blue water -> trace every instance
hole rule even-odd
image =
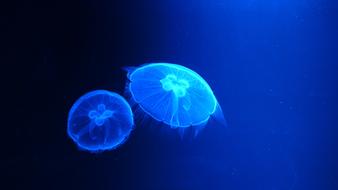
[[[160,19],[154,19],[161,26],[155,31],[150,31],[158,41],[152,41],[152,47],[143,51],[146,62],[163,61],[181,64],[194,70],[205,78],[212,87],[227,119],[228,128],[209,128],[201,132],[200,136],[191,143],[171,140],[165,141],[163,135],[157,138],[159,146],[150,146],[148,164],[137,167],[136,173],[142,175],[139,182],[150,189],[205,189],[270,190],[338,189],[337,178],[337,149],[334,149],[337,129],[336,111],[337,79],[337,47],[334,42],[337,42],[337,25],[334,18],[336,9],[334,1],[308,0],[292,1],[268,0],[241,0],[237,1],[215,0],[197,0],[193,1],[167,1],[158,3],[156,9],[152,10],[148,15],[160,15]]]
[[[5,78],[4,94],[14,99],[3,98],[6,105],[2,110],[9,114],[3,120],[3,150],[1,171],[12,180],[1,178],[10,187],[5,189],[25,189],[138,190],[338,190],[338,12],[338,2],[334,0],[125,0],[121,1],[105,0],[70,0],[46,1],[36,1],[14,2],[4,18],[5,65],[12,67]],[[150,120],[135,120],[135,125],[128,139],[117,149],[96,154],[80,151],[67,135],[66,129],[68,112],[76,100],[87,92],[97,89],[105,89],[122,95],[127,81],[126,73],[122,68],[157,62],[177,63],[195,71],[207,81],[216,97],[226,119],[227,127],[222,127],[211,122],[194,137],[194,132],[187,128],[183,136],[170,127],[154,125]]]

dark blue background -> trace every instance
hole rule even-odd
[[[338,64],[338,6],[334,0],[170,0],[165,1],[155,0],[96,1],[84,0],[60,1],[14,1],[6,6],[2,6],[3,54],[3,101],[2,145],[1,168],[4,189],[95,189],[186,190],[190,189],[273,190],[338,190],[338,116],[337,112]],[[66,134],[66,124],[68,111],[76,99],[86,92],[97,89],[108,89],[123,94],[126,77],[122,67],[160,61],[178,63],[195,70],[207,80],[213,89],[228,121],[228,128],[210,125],[194,139],[186,138],[181,139],[177,132],[168,128],[148,125],[137,126],[127,142],[119,150],[95,154],[79,151]]]

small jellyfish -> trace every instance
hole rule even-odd
[[[222,116],[221,110],[211,88],[203,78],[195,72],[187,68],[180,65],[167,63],[152,63],[133,69],[128,69],[128,77],[129,81],[127,88],[133,102],[137,104],[142,110],[156,120],[164,123],[172,127],[178,127],[185,128],[191,126],[204,126],[212,115]]]
[[[118,94],[104,90],[97,90],[88,93],[79,98],[72,107],[68,116],[68,124],[67,131],[72,140],[82,149],[95,152],[112,149],[116,148],[124,142],[132,131],[134,124],[132,111],[126,100]]]

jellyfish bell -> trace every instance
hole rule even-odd
[[[152,63],[150,64],[146,64],[136,68],[127,68],[129,82],[126,89],[129,93],[131,101],[140,107],[142,111],[156,120],[164,123],[174,128],[186,128],[190,126],[204,126],[211,117],[222,118],[223,113],[222,112],[214,94],[207,82],[197,73],[181,65],[166,63]]]
[[[95,90],[84,95],[75,102],[70,111],[68,117],[68,121],[67,132],[71,139],[77,144],[80,149],[87,150],[93,152],[98,152],[106,150],[114,149],[123,144],[130,134],[134,126],[133,115],[130,107],[126,100],[118,94],[104,90]]]

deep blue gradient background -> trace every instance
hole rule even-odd
[[[17,1],[2,10],[4,57],[5,72],[3,89],[6,89],[3,111],[7,115],[2,124],[2,162],[1,167],[4,189],[122,189],[159,190],[189,189],[276,190],[338,190],[338,121],[337,117],[338,57],[338,3],[333,0],[191,0],[182,1],[128,0],[122,2],[114,1],[59,1]],[[123,93],[126,76],[121,67],[159,61],[178,63],[193,69],[205,78],[213,89],[228,121],[228,128],[210,125],[194,139],[181,139],[177,132],[164,127],[145,125],[137,127],[126,143],[118,150],[95,155],[80,151],[66,135],[66,124],[68,111],[77,98],[90,90],[103,89]]]

